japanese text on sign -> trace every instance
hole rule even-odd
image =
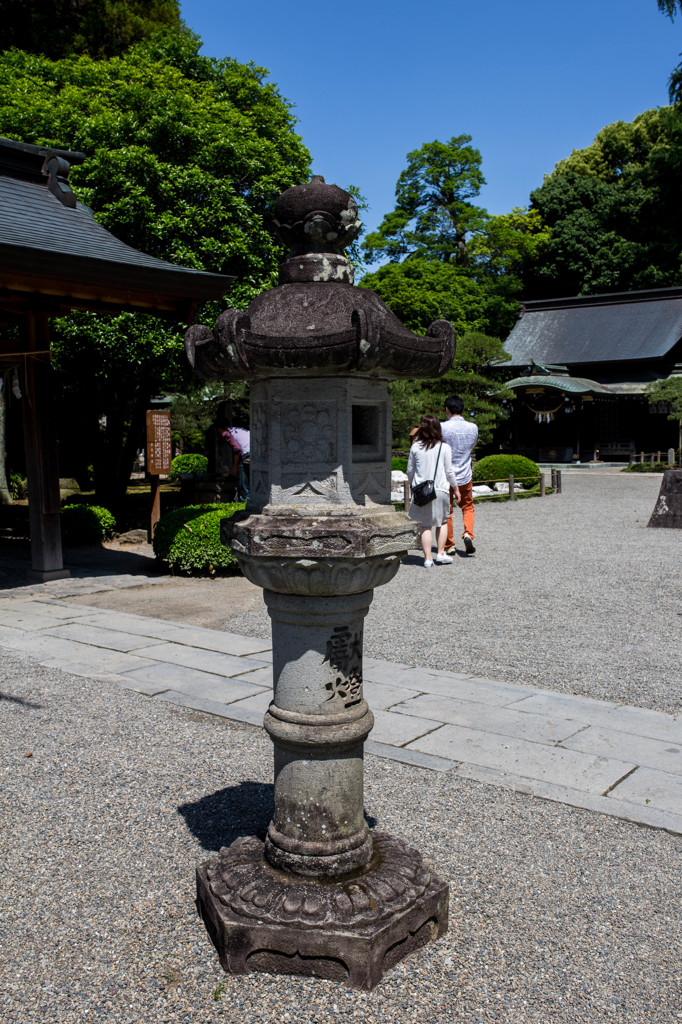
[[[171,469],[172,453],[170,411],[151,411],[146,412],[146,423],[147,441],[146,458],[147,472],[152,475],[165,474],[169,473]]]

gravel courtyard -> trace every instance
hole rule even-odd
[[[625,475],[616,470],[563,471],[563,494],[511,503],[476,505],[476,555],[457,557],[454,564],[425,570],[415,548],[392,583],[377,589],[365,629],[365,655],[413,665],[468,672],[502,681],[524,683],[678,714],[682,707],[682,660],[679,653],[682,634],[682,534],[673,529],[646,529],[658,493],[661,475]],[[263,606],[229,623],[232,632],[269,637],[269,620]]]
[[[261,730],[157,702],[116,685],[43,667],[2,650],[0,664],[0,858],[0,1020],[9,1024],[173,1024],[360,1021],[375,1024],[488,1024],[671,1024],[682,1019],[682,838],[532,797],[369,756],[366,760],[366,812],[379,828],[395,832],[422,849],[451,887],[450,930],[442,940],[397,966],[374,992],[362,995],[329,982],[254,975],[239,979],[225,976],[194,909],[194,865],[239,835],[264,831],[271,809],[271,744]],[[477,509],[477,556],[427,571],[411,556],[393,583],[377,591],[367,627],[365,654],[416,665],[452,668],[680,713],[680,537],[676,530],[645,530],[660,478],[585,473],[565,474],[563,496]],[[259,605],[228,624],[231,631],[258,634],[269,622]]]
[[[397,966],[372,994],[357,994],[330,982],[253,975],[245,978],[225,976],[193,907],[194,864],[237,836],[265,828],[271,803],[271,748],[262,731],[174,708],[106,683],[71,676],[5,656],[0,669],[2,796],[2,930],[0,936],[0,1019],[11,1024],[34,1022],[61,1024],[198,1024],[202,1022],[362,1022],[592,1024],[607,1022],[666,1024],[682,1019],[681,907],[682,903],[682,839],[540,800],[371,757],[366,764],[366,808],[380,828],[396,832],[424,850],[451,886],[450,930],[442,940]]]

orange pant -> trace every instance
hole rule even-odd
[[[467,484],[459,485],[460,495],[460,506],[463,517],[463,530],[462,537],[466,532],[473,540],[474,534],[474,507],[472,491],[473,481],[469,481]],[[447,536],[446,547],[454,546],[453,517],[453,508],[454,490],[451,486],[450,491],[450,514],[447,521]]]

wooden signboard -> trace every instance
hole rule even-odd
[[[161,410],[148,410],[146,414],[146,432],[147,436],[146,457],[146,464],[147,472],[151,475],[167,474],[171,471],[172,452],[170,412]]]
[[[160,517],[160,498],[159,475],[169,473],[171,469],[172,453],[170,412],[161,410],[148,410],[146,414],[146,432],[147,436],[146,457],[146,468],[150,477],[151,491],[151,510],[149,540],[153,538],[154,530]]]

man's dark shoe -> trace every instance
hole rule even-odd
[[[466,553],[471,554],[475,553],[476,549],[473,543],[473,539],[466,533],[463,538]]]

